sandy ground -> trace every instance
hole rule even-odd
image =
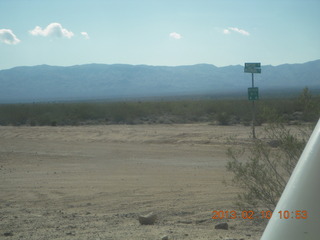
[[[120,125],[61,127],[0,127],[0,239],[162,239],[165,235],[170,239],[239,239],[252,240],[259,239],[267,222],[259,223],[253,220],[234,219],[211,220],[213,210],[236,210],[233,203],[238,189],[222,184],[222,180],[229,180],[231,176],[225,169],[227,158],[225,154],[229,144],[227,140],[231,137],[241,144],[250,144],[250,127],[238,126],[215,126],[207,124],[183,124],[179,125]],[[139,225],[138,215],[153,212],[159,217],[154,225]],[[227,222],[230,230],[216,230],[215,225],[220,222]]]

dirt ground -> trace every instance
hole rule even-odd
[[[223,184],[222,180],[230,180],[231,175],[224,170],[227,161],[226,150],[231,146],[227,141],[231,136],[239,144],[250,144],[250,127],[238,126],[216,126],[204,123],[202,124],[155,125],[116,125],[64,127],[0,127],[0,239],[122,239],[161,239],[167,235],[169,239],[236,239],[255,240],[260,238],[266,223],[253,220],[233,219],[212,220],[212,210],[236,210],[233,203],[238,189]],[[139,225],[138,215],[153,212],[157,214],[157,222],[153,225]],[[228,222],[229,230],[215,230],[215,225],[221,222]]]

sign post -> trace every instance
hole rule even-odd
[[[255,131],[255,100],[258,100],[259,98],[259,91],[257,87],[254,87],[254,73],[261,73],[261,64],[259,63],[245,63],[244,73],[251,73],[252,75],[252,87],[250,88],[248,88],[248,100],[252,101],[252,135],[254,139],[256,138]]]

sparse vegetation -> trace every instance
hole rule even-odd
[[[181,123],[204,122],[215,122],[222,125],[240,124],[249,125],[251,120],[251,103],[246,99],[220,100],[209,100],[205,99],[195,100],[152,101],[105,102],[62,103],[44,103],[22,104],[4,104],[0,105],[0,125],[29,125],[33,126],[40,125],[56,126],[63,125],[96,124],[126,124]],[[299,97],[295,98],[273,99],[261,99],[256,105],[257,116],[256,117],[256,126],[264,123],[277,121],[298,124],[302,121],[316,121],[320,113],[320,96],[312,97],[309,90],[304,90],[303,94]]]
[[[305,126],[297,133],[293,133],[288,126],[282,123],[293,121],[296,123],[301,120],[306,121],[316,121],[319,117],[319,110],[308,89],[309,88],[305,88],[299,98],[295,101],[296,105],[291,108],[284,108],[284,104],[277,107],[265,106],[260,114],[260,120],[268,122],[262,134],[263,137],[257,140],[253,140],[251,146],[245,146],[229,148],[227,154],[230,159],[226,166],[227,170],[233,173],[232,184],[239,187],[243,190],[238,196],[236,204],[242,209],[249,209],[262,207],[270,210],[274,209],[299,158],[311,133]],[[288,103],[287,107],[290,107]]]
[[[235,147],[229,149],[227,154],[230,159],[226,166],[228,171],[233,172],[232,184],[240,187],[242,190],[237,199],[236,203],[240,209],[246,209],[267,208],[272,211],[277,203],[296,164],[303,150],[310,133],[302,130],[299,134],[293,134],[284,124],[271,124],[266,127],[264,132],[265,136],[263,139],[253,141],[251,146],[239,148]]]

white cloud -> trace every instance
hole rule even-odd
[[[230,34],[230,30],[226,29],[224,29],[223,32],[225,34]]]
[[[230,27],[229,29],[235,32],[239,33],[243,35],[250,35],[249,32],[245,31],[245,30],[234,27]]]
[[[81,32],[81,34],[85,39],[89,39],[90,38],[87,32]]]
[[[228,28],[223,30],[223,33],[226,34],[230,34],[231,32],[231,31],[247,36],[251,35],[250,34],[250,33],[242,29],[241,29],[234,27],[230,27]]]
[[[182,38],[181,34],[174,32],[173,32],[169,34],[170,37],[176,39],[181,39]]]
[[[70,38],[74,36],[74,34],[66,29],[62,27],[63,26],[59,23],[51,23],[44,29],[40,28],[42,27],[37,26],[32,30],[28,31],[31,32],[29,33],[35,36],[39,36],[38,35],[47,37],[48,36],[59,37],[57,38],[63,37]]]
[[[13,30],[7,29],[0,29],[0,41],[6,44],[16,44],[20,42],[20,41],[12,31]]]

